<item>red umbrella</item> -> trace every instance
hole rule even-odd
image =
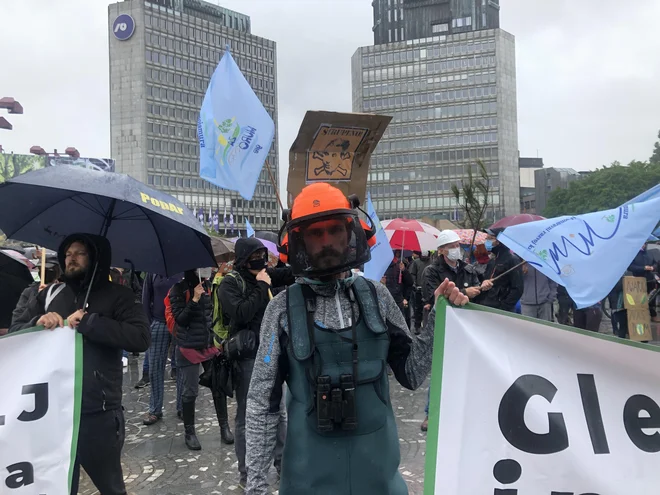
[[[394,219],[392,220],[385,220],[380,223],[388,238],[391,248],[395,249],[423,252],[433,250],[437,248],[437,240],[435,236],[428,232],[424,225],[416,220],[400,219]]]
[[[520,214],[508,216],[501,219],[492,225],[489,229],[504,229],[511,226],[542,220],[546,218],[538,215],[528,214],[524,214]]]

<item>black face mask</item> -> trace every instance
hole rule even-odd
[[[267,259],[265,258],[258,258],[260,259],[252,260],[248,260],[246,264],[247,268],[250,270],[260,270],[258,271],[265,269],[267,266]]]

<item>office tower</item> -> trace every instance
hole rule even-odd
[[[493,219],[520,212],[520,188],[518,152],[516,88],[515,41],[512,35],[498,28],[446,34],[359,48],[352,58],[353,92],[353,111],[390,115],[394,118],[372,157],[369,186],[380,218],[436,216],[460,220],[461,213],[451,192],[451,184],[460,185],[467,177],[467,170],[479,160],[484,162],[491,178],[488,218]]]
[[[197,138],[197,120],[206,89],[212,75],[227,46],[247,79],[276,124],[275,139],[268,158],[276,181],[278,175],[276,46],[274,42],[251,34],[250,17],[201,0],[125,0],[108,6],[110,67],[111,150],[118,172],[126,173],[156,188],[173,195],[192,209],[202,209],[206,216],[217,209],[222,219],[225,208],[233,213],[236,224],[243,228],[245,216],[255,229],[276,230],[278,223],[276,196],[266,170],[262,171],[253,199],[247,202],[236,193],[221,189],[199,178],[199,146]]]

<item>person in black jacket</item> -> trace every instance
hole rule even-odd
[[[196,436],[195,427],[195,406],[199,388],[200,364],[207,370],[214,355],[210,350],[215,349],[212,343],[212,321],[213,313],[212,302],[205,283],[195,269],[184,272],[184,279],[171,288],[169,296],[172,313],[176,322],[174,332],[176,347],[175,357],[177,366],[177,372],[181,377],[182,415],[185,433],[184,438],[187,447],[191,450],[200,450],[201,446]],[[214,395],[214,402],[218,400]]]
[[[150,334],[146,316],[140,304],[136,303],[133,292],[128,288],[111,283],[109,279],[111,249],[107,238],[86,234],[75,234],[65,238],[58,251],[59,266],[65,267],[64,284],[54,285],[41,291],[25,311],[12,322],[10,332],[41,325],[48,329],[60,328],[65,320],[83,336],[83,370],[81,415],[76,460],[74,469],[71,493],[77,494],[80,464],[100,491],[105,495],[126,495],[120,459],[125,433],[125,426],[122,408],[122,350],[142,352],[149,348]],[[83,307],[90,284],[88,304]]]
[[[480,293],[480,281],[475,267],[464,262],[462,258],[464,252],[460,246],[460,237],[453,230],[443,230],[438,237],[438,258],[423,271],[423,289],[422,293],[425,311],[430,311],[435,301],[435,291],[445,279],[453,282],[458,289],[471,300],[475,299]],[[430,386],[429,395],[425,409],[426,417],[421,426],[421,431],[427,431],[428,425],[428,416],[430,397]]]
[[[28,310],[28,309],[41,290],[52,283],[57,282],[61,275],[60,268],[56,260],[47,260],[45,267],[45,280],[40,282],[35,282],[23,291],[17,304],[12,314],[12,319],[16,320],[20,319],[23,313]],[[42,261],[40,261],[34,265],[38,268],[40,267]]]
[[[481,286],[481,293],[474,301],[482,305],[510,312],[514,312],[516,304],[522,297],[524,286],[521,260],[516,256],[504,245],[497,240],[497,236],[503,229],[486,229],[487,238],[484,245],[494,256],[489,262],[484,273],[484,279]],[[500,276],[504,275],[493,282],[492,280]]]
[[[290,268],[267,268],[268,254],[263,244],[256,238],[238,239],[235,246],[234,276],[225,276],[217,289],[218,299],[223,310],[225,322],[229,321],[229,338],[235,337],[243,342],[254,342],[254,349],[247,352],[234,362],[236,377],[235,384],[237,408],[235,424],[235,450],[237,456],[241,487],[245,487],[247,476],[245,461],[246,453],[245,425],[247,396],[256,354],[262,320],[270,298],[269,292],[272,287],[290,285],[295,282]],[[275,450],[275,466],[279,473],[286,432],[286,422],[285,407],[280,408],[280,401],[276,400],[272,407],[273,411],[281,411]]]
[[[414,284],[414,279],[408,270],[401,257],[401,251],[396,249],[393,260],[387,269],[384,276],[386,286],[404,316],[408,327],[410,327],[410,313],[408,310],[410,298]]]
[[[423,308],[424,304],[423,299],[423,276],[425,269],[432,263],[427,251],[425,256],[420,252],[413,252],[413,260],[409,268],[409,272],[413,279],[414,285],[411,296],[412,300],[412,308],[414,323],[414,333],[419,334],[421,326],[423,322]]]

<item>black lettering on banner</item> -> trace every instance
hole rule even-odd
[[[6,486],[11,489],[17,489],[34,483],[34,470],[32,464],[28,462],[21,462],[8,466],[7,469],[10,474],[5,481]]]
[[[32,412],[24,411],[16,418],[20,421],[27,422],[39,420],[45,416],[48,410],[49,403],[48,390],[48,383],[38,383],[40,384],[25,385],[22,389],[22,395],[34,394],[34,402],[35,406]]]
[[[539,395],[551,403],[557,391],[556,387],[548,379],[535,375],[523,375],[517,379],[504,395],[500,404],[498,414],[498,421],[501,432],[507,441],[514,447],[531,454],[549,454],[561,452],[570,446],[565,422],[562,413],[548,413],[549,431],[545,434],[538,434],[531,431],[524,422],[524,414],[526,405],[533,396]]]
[[[644,395],[634,395],[626,402],[623,413],[624,426],[629,437],[636,447],[645,452],[650,453],[655,453],[660,452],[660,433],[656,432],[650,435],[645,434],[643,429],[649,429],[660,428],[660,406],[653,400],[649,397]],[[649,418],[639,416],[640,411],[647,411]]]
[[[0,415],[0,426],[3,426],[5,423],[5,417],[4,415]]]
[[[609,454],[610,452],[606,435],[597,391],[593,374],[578,374],[577,376],[583,408],[594,453],[595,454]]]

